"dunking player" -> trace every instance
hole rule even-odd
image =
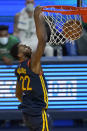
[[[38,36],[38,42],[37,51],[36,49],[35,53],[31,54],[31,50],[29,47],[19,44],[21,45],[17,46],[18,48],[18,55],[20,62],[20,63],[17,69],[16,70],[17,81],[16,92],[16,96],[19,100],[21,102],[20,109],[22,110],[24,119],[27,126],[29,127],[30,131],[49,131],[48,127],[48,123],[47,118],[46,111],[48,107],[48,99],[46,85],[45,79],[42,71],[40,61],[41,57],[43,54],[45,46],[47,39],[46,31],[45,28],[43,19],[41,15],[40,16],[41,11],[41,7],[36,7],[35,11],[34,12],[34,16],[36,28],[37,38]],[[14,49],[15,51],[15,48]],[[17,52],[17,49],[16,50]]]

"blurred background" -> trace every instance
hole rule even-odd
[[[5,24],[5,25],[9,25],[9,33],[13,33],[14,21],[14,17],[16,14],[17,13],[21,11],[25,6],[25,0],[0,0],[0,25]],[[42,6],[49,5],[66,5],[75,6],[79,5],[78,3],[80,2],[76,2],[79,0],[44,0],[42,1],[38,0],[34,0],[35,2],[35,7],[38,5]],[[82,5],[84,8],[87,4],[87,0],[82,0]]]
[[[66,43],[62,46],[56,49],[51,49],[52,53],[53,54],[50,54],[44,53],[42,58],[41,60],[42,66],[46,80],[47,80],[48,90],[48,97],[49,101],[48,112],[49,125],[52,126],[52,131],[70,131],[68,130],[75,131],[87,131],[87,23],[85,23],[83,19],[82,22],[83,30],[83,34],[80,39],[76,40],[73,48],[71,43]],[[23,122],[21,113],[18,109],[18,105],[21,104],[15,96],[16,79],[17,79],[14,72],[18,64],[17,60],[9,61],[13,63],[7,64],[9,60],[6,58],[6,54],[5,53],[5,59],[0,59],[0,131],[28,131]],[[8,30],[8,34],[11,35],[16,39],[14,43],[16,44],[21,42],[20,37],[16,36],[15,21],[15,16],[25,8],[27,8],[25,4],[26,0],[0,0],[0,26],[5,25],[9,27]],[[45,5],[63,5],[78,6],[87,7],[87,0],[42,0],[44,1],[39,0],[35,0],[34,8],[38,5],[44,6]],[[3,47],[1,46],[0,45],[1,50],[0,51],[1,52]],[[47,46],[47,50],[50,49]]]

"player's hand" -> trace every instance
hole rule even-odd
[[[41,6],[37,6],[34,11],[34,17],[38,17],[42,11],[42,7]]]
[[[42,14],[42,7],[38,6],[35,8],[34,14],[34,18],[36,27],[36,32],[38,40],[39,41],[43,41],[45,44],[47,40],[47,35],[46,31],[45,22],[44,18]]]

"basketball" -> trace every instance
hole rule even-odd
[[[75,40],[79,38],[80,38],[80,37],[82,33],[82,26],[80,22],[81,21],[75,20],[68,20],[70,21],[66,21],[66,22],[63,26],[63,33],[65,37],[66,38],[70,40]]]

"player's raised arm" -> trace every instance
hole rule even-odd
[[[40,59],[42,56],[44,52],[45,44],[46,46],[47,36],[45,26],[44,18],[43,17],[41,13],[42,11],[41,12],[41,7],[39,6],[35,8],[34,14],[34,18],[36,27],[36,31],[38,40],[38,45],[36,51],[32,54],[31,61],[31,70],[36,73],[38,73],[36,74],[40,73],[41,70]]]

